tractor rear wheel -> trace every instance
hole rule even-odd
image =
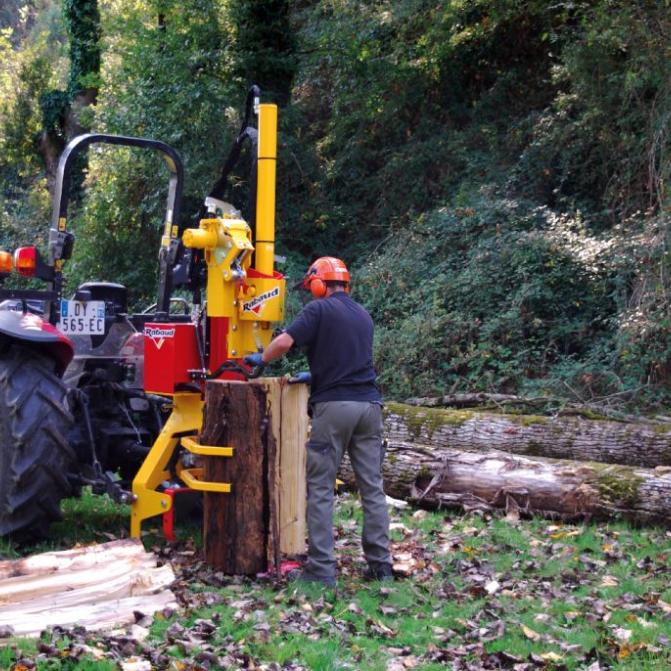
[[[68,475],[76,466],[77,456],[66,441],[73,419],[67,407],[65,385],[54,372],[54,364],[50,358],[18,344],[13,344],[0,353],[0,536],[11,534],[18,537],[39,537],[45,535],[51,522],[61,518],[60,500],[73,492]]]

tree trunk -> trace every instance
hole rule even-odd
[[[250,575],[266,571],[268,566],[268,541],[272,526],[268,486],[268,468],[275,464],[275,448],[266,407],[266,394],[261,386],[238,382],[213,381],[207,384],[206,407],[201,444],[211,446],[234,447],[233,457],[204,457],[204,477],[205,481],[231,483],[231,493],[206,493],[204,497],[204,548],[207,564],[226,573]]]
[[[478,452],[496,449],[506,452],[563,459],[616,463],[651,468],[658,466],[671,466],[671,424],[631,423],[587,419],[580,417],[553,417],[488,413],[475,411],[417,407],[396,403],[388,403],[385,418],[385,437],[390,445],[413,444],[435,450],[449,449]]]
[[[390,496],[433,507],[454,506],[469,510],[504,510],[559,518],[608,519],[620,517],[637,522],[670,524],[671,517],[671,468],[645,469],[618,465],[516,456],[504,452],[492,450],[484,453],[467,452],[455,449],[400,442],[395,442],[388,446],[383,469],[386,493]],[[349,487],[355,485],[350,463],[344,459],[340,476]]]

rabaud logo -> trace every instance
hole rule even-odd
[[[278,286],[273,288],[255,297],[248,301],[243,303],[243,312],[252,312],[258,315],[261,310],[264,303],[280,295],[280,290]]]
[[[157,349],[161,349],[165,339],[173,338],[175,334],[175,328],[158,327],[146,326],[144,328],[144,335],[150,338],[154,343]]]

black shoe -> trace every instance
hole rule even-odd
[[[369,581],[393,581],[394,579],[391,565],[387,563],[381,563],[377,564],[370,564],[368,569],[365,574],[365,579]]]
[[[332,588],[336,587],[336,581],[335,577],[329,576],[322,576],[316,575],[306,570],[295,569],[289,572],[287,576],[288,581],[293,582],[316,583],[321,584],[326,587]]]

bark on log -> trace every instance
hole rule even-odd
[[[201,444],[213,446],[229,446],[234,448],[233,458],[209,457],[204,458],[204,478],[208,481],[231,483],[232,493],[206,493],[204,497],[204,550],[208,564],[226,573],[251,575],[267,570],[273,524],[268,493],[268,469],[275,466],[275,447],[271,432],[267,430],[269,425],[265,393],[262,387],[239,382],[215,381],[208,383],[206,393],[207,402]]]
[[[525,514],[568,519],[601,519],[624,518],[633,522],[671,524],[671,468],[646,469],[617,465],[518,456],[498,451],[476,453],[441,447],[437,448],[409,443],[396,442],[388,446],[383,469],[386,493],[393,497],[432,507],[460,507],[466,510],[512,510]],[[344,459],[339,477],[349,486],[355,485],[350,463]]]
[[[516,454],[619,464],[652,468],[659,466],[671,466],[671,424],[631,423],[587,419],[580,417],[551,417],[417,407],[396,403],[387,403],[385,419],[385,437],[391,446],[405,444],[427,445],[432,449],[446,449],[479,452],[495,449]]]

